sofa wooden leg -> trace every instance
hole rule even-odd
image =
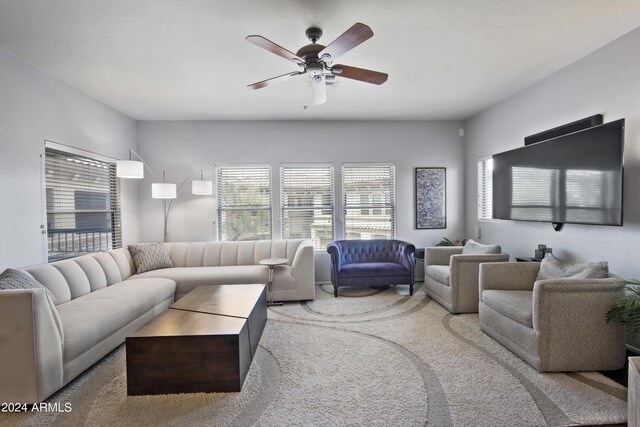
[[[338,293],[338,287],[336,286],[334,286],[334,297],[336,297],[337,299]]]
[[[412,283],[410,286],[410,296],[413,296],[414,289],[414,285]]]

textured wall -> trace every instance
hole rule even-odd
[[[136,122],[129,118],[55,79],[0,48],[0,148],[0,198],[2,206],[0,210],[0,271],[7,267],[18,267],[47,261],[45,242],[40,230],[45,218],[44,191],[40,156],[44,151],[44,143],[46,139],[113,157],[124,158],[128,155],[128,148],[136,147]],[[124,183],[122,204],[123,226],[123,239],[125,243],[137,241],[137,184]]]
[[[555,74],[471,119],[466,123],[466,207],[466,228],[468,236],[474,236],[476,225],[481,227],[482,241],[501,244],[512,256],[532,256],[538,242],[553,247],[554,254],[570,260],[585,261],[608,260],[612,271],[627,277],[640,277],[638,262],[640,231],[640,56],[634,54],[640,50],[640,29],[637,29]],[[593,226],[566,224],[561,232],[554,232],[550,224],[504,221],[477,221],[476,162],[480,157],[523,146],[523,137],[598,113],[604,114],[605,122],[626,117],[624,196],[624,227]]]
[[[463,138],[459,136],[460,122],[376,122],[292,121],[276,122],[244,121],[224,122],[195,121],[191,122],[139,122],[139,146],[141,154],[158,175],[165,168],[169,180],[178,183],[194,169],[204,168],[207,177],[212,178],[215,164],[271,164],[273,175],[274,213],[274,238],[279,238],[279,163],[307,163],[314,162],[333,163],[337,173],[343,162],[396,162],[396,175],[397,237],[421,246],[436,244],[443,236],[461,238],[464,229],[463,188]],[[414,167],[442,166],[447,168],[447,230],[416,230],[414,216]],[[189,188],[185,188],[171,217],[169,231],[169,241],[209,240],[216,238],[215,205],[214,199],[191,196]],[[162,212],[160,202],[150,198],[150,178],[146,177],[140,188],[140,241],[156,241],[162,239]],[[317,258],[317,280],[328,280],[328,260],[321,254]]]

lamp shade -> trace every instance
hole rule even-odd
[[[144,177],[144,167],[143,163],[139,161],[127,160],[118,160],[116,163],[116,176],[120,178],[131,178],[140,179]]]
[[[213,185],[212,181],[196,180],[192,180],[192,194],[197,195],[211,195],[213,191]]]
[[[311,78],[312,96],[312,105],[316,106],[326,103],[326,92],[325,75],[318,75]]]
[[[177,196],[176,184],[170,183],[152,183],[152,198],[157,199],[175,199]]]

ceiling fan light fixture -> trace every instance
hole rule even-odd
[[[326,94],[325,75],[314,76],[311,80],[312,96],[312,105],[317,106],[326,103]]]

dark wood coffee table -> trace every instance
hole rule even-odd
[[[153,319],[126,339],[127,393],[133,395],[197,392],[224,392],[241,391],[245,379],[255,353],[267,319],[266,285],[219,285],[198,287],[170,306],[168,310]]]

